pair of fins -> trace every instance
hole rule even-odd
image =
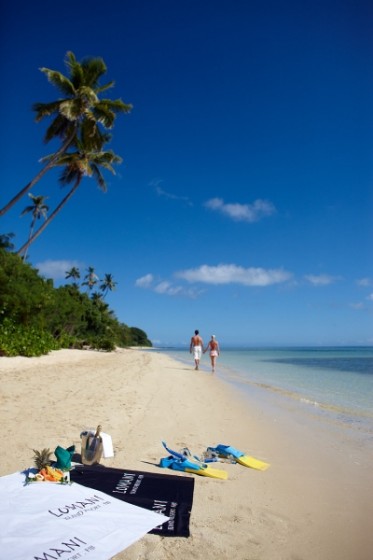
[[[160,466],[164,468],[170,468],[174,470],[196,474],[213,478],[225,480],[229,477],[226,471],[214,468],[201,461],[196,457],[192,457],[188,452],[180,453],[176,452],[168,448],[166,443],[162,441],[163,446],[170,455],[168,457],[161,459]]]
[[[212,468],[206,463],[223,461],[227,459],[231,462],[240,464],[246,467],[262,471],[265,471],[270,465],[244,453],[231,446],[220,444],[215,447],[208,447],[203,461],[195,456],[192,457],[188,449],[184,449],[182,453],[175,452],[167,447],[166,443],[162,441],[163,446],[170,455],[170,456],[160,460],[160,467],[169,468],[180,471],[188,472],[204,476],[226,480],[229,474],[223,470]]]
[[[229,459],[233,462],[236,462],[246,467],[251,468],[262,471],[264,471],[270,466],[268,463],[261,461],[238,450],[232,446],[220,444],[215,447],[207,447],[207,456],[210,458],[205,458],[206,463],[218,461],[222,459]]]

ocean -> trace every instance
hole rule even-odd
[[[220,356],[217,361],[217,375],[223,380],[237,387],[243,396],[260,398],[261,402],[276,406],[288,411],[297,409],[322,422],[349,433],[352,437],[373,445],[373,347],[320,347],[298,348],[222,348]],[[161,350],[180,362],[189,366],[193,370],[193,359],[188,349],[168,349]],[[207,352],[201,359],[200,373],[210,374],[210,362]]]

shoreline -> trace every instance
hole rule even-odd
[[[3,423],[3,444],[7,452],[0,467],[0,475],[10,474],[31,466],[33,448],[75,445],[80,453],[80,432],[101,423],[104,431],[112,436],[116,457],[100,461],[106,466],[178,475],[175,471],[159,469],[159,459],[165,456],[161,440],[177,451],[185,446],[198,455],[207,447],[221,443],[230,445],[271,464],[265,473],[225,463],[218,466],[228,472],[229,479],[224,481],[188,474],[196,480],[189,538],[162,539],[153,535],[148,535],[115,557],[115,560],[153,559],[158,560],[180,556],[204,560],[237,558],[266,560],[300,558],[304,560],[369,560],[373,543],[370,527],[373,508],[369,495],[372,486],[371,461],[364,447],[352,449],[343,437],[324,432],[321,425],[312,424],[292,406],[282,413],[268,407],[256,394],[243,396],[228,382],[175,360],[164,353],[127,349],[109,353],[74,350],[61,350],[39,358],[0,358],[1,382],[1,419]]]
[[[352,441],[356,439],[363,442],[373,450],[373,430],[372,399],[367,399],[370,394],[370,389],[366,388],[366,396],[363,405],[356,406],[356,401],[352,400],[357,395],[349,396],[350,401],[346,403],[330,400],[330,394],[325,399],[308,392],[306,387],[292,387],[281,384],[281,379],[268,378],[265,371],[263,375],[255,371],[256,363],[246,362],[244,369],[242,363],[237,364],[230,362],[229,350],[219,360],[217,371],[217,377],[230,386],[251,404],[253,395],[263,403],[267,403],[268,413],[272,415],[272,408],[283,409],[285,414],[289,414],[289,408],[293,412],[295,408],[299,410],[299,414],[306,416],[313,422],[323,423],[327,430],[341,430],[348,434]],[[173,351],[165,351],[170,357],[184,364],[189,364],[185,353],[179,355]],[[201,372],[210,373],[209,364],[202,363],[200,367]],[[304,371],[304,375],[313,374],[313,372]],[[318,351],[320,347],[311,347]],[[228,353],[228,360],[224,360]]]

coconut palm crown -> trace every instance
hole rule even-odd
[[[101,86],[100,80],[107,70],[105,63],[101,58],[86,58],[78,62],[74,54],[68,51],[64,61],[70,75],[66,76],[60,72],[46,68],[39,69],[46,75],[49,82],[59,90],[63,97],[55,101],[47,103],[34,103],[33,108],[36,114],[35,120],[38,122],[45,118],[54,117],[47,129],[44,138],[45,142],[58,138],[63,142],[55,153],[41,160],[45,164],[41,171],[0,210],[0,217],[9,210],[31,189],[70,147],[77,147],[84,137],[85,151],[99,151],[110,138],[108,130],[112,129],[117,113],[129,113],[133,106],[125,103],[120,99],[113,100],[106,98],[100,99],[100,94],[114,86],[113,81]]]
[[[49,207],[45,203],[46,197],[40,195],[35,197],[32,193],[28,193],[29,198],[30,197],[32,204],[26,207],[20,215],[24,215],[30,213],[32,214],[32,219],[30,227],[29,236],[29,240],[32,237],[36,221],[44,217],[45,221],[47,218],[47,214]],[[27,251],[26,250],[23,256],[23,260],[25,260],[27,255]]]
[[[132,108],[131,104],[126,104],[122,100],[100,99],[98,95],[115,85],[113,81],[101,86],[99,81],[108,70],[102,58],[87,58],[78,63],[73,52],[68,52],[65,59],[65,63],[69,71],[68,77],[57,71],[46,68],[39,69],[46,75],[49,82],[59,90],[64,97],[49,103],[34,103],[33,108],[36,114],[36,122],[40,121],[46,117],[55,116],[45,134],[45,141],[47,142],[54,138],[59,137],[63,139],[74,138],[80,126],[85,128],[85,136],[92,140],[91,149],[97,149],[102,143],[100,124],[106,129],[111,129],[114,124],[116,114],[121,112],[128,113]]]
[[[93,177],[102,191],[106,192],[107,188],[106,182],[102,173],[101,168],[109,171],[115,175],[115,171],[113,165],[119,163],[123,160],[111,150],[105,151],[86,151],[82,144],[78,142],[80,150],[74,152],[62,154],[58,159],[54,161],[54,166],[63,166],[61,175],[59,179],[62,185],[74,184],[70,190],[42,225],[17,252],[20,256],[26,251],[30,245],[44,230],[66,204],[80,186],[81,182],[84,177]],[[52,156],[46,156],[51,158]]]

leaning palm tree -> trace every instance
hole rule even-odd
[[[106,273],[104,278],[100,286],[100,289],[102,293],[102,297],[105,298],[108,292],[109,291],[113,291],[118,283],[114,281],[112,274]]]
[[[35,196],[30,193],[29,192],[29,196],[32,201],[32,204],[26,207],[20,215],[24,215],[30,213],[32,214],[32,219],[31,221],[29,235],[29,241],[33,234],[36,221],[44,217],[45,221],[47,218],[47,213],[49,208],[44,202],[47,197],[41,196],[42,195]],[[26,260],[27,251],[26,249],[23,255],[23,260]]]
[[[100,86],[100,80],[107,70],[105,63],[101,58],[88,58],[78,62],[72,52],[67,52],[65,62],[69,72],[68,77],[59,72],[46,68],[39,69],[47,76],[48,81],[62,93],[63,97],[55,101],[47,103],[35,103],[32,108],[36,113],[36,123],[47,117],[54,117],[45,134],[45,143],[55,138],[60,138],[62,143],[60,147],[51,157],[42,159],[46,164],[37,175],[6,204],[0,211],[0,217],[13,207],[43,176],[71,146],[76,146],[76,139],[82,131],[91,144],[85,148],[92,150],[100,150],[104,142],[108,140],[107,130],[113,127],[117,112],[129,113],[133,107],[120,100],[100,99],[98,95],[115,85],[113,81]]]
[[[79,151],[71,153],[66,153],[60,156],[58,160],[54,163],[55,166],[59,165],[64,166],[60,179],[61,184],[64,185],[73,183],[72,187],[65,197],[61,201],[43,224],[21,248],[17,252],[20,256],[27,250],[30,245],[44,230],[55,217],[77,190],[81,183],[82,179],[86,176],[95,178],[100,188],[106,193],[107,188],[106,183],[99,167],[110,171],[115,174],[113,164],[121,163],[122,159],[110,150],[97,152],[83,151]]]

